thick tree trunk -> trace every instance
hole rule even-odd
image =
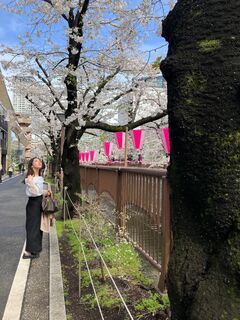
[[[52,157],[52,177],[54,178],[56,173],[60,171],[61,165],[61,156],[60,152],[61,148],[61,142],[60,137],[56,139],[53,136],[53,139],[51,139]]]
[[[74,209],[72,205],[71,206],[71,201],[74,203],[79,200],[79,196],[76,195],[81,192],[79,158],[78,142],[83,132],[75,130],[78,125],[78,120],[76,119],[65,127],[65,139],[63,149],[62,162],[62,166],[64,174],[64,186],[67,187],[67,191],[71,199],[72,200],[68,202],[71,218],[74,214]],[[72,114],[77,107],[77,79],[75,75],[68,74],[65,80],[68,96],[68,108],[65,113],[66,118],[72,115]]]
[[[77,194],[81,192],[80,174],[79,161],[79,153],[77,145],[77,143],[72,143],[71,145],[71,140],[68,140],[66,137],[65,141],[63,150],[62,161],[62,165],[64,173],[64,186],[68,187],[67,188],[67,191],[71,199],[74,203],[78,201],[79,201],[79,196]],[[68,201],[71,218],[74,214],[74,209],[72,205],[71,206],[71,201]],[[68,135],[72,134],[71,133],[71,128],[67,127],[65,133],[67,138]]]
[[[64,175],[63,180],[63,184],[67,189],[68,196],[67,196],[69,212],[72,219],[75,213],[75,210],[73,204],[79,203],[81,201],[79,195],[81,192],[80,165],[79,167],[79,152],[77,144],[81,137],[78,138],[78,132],[74,127],[70,125],[65,128],[65,138],[62,157],[62,166]],[[69,200],[68,195],[70,198]]]
[[[169,43],[168,56],[160,66],[168,83],[168,108],[171,143],[171,160],[169,175],[173,196],[173,250],[170,261],[168,280],[168,288],[174,320],[201,320],[240,319],[240,121],[240,0],[178,0],[176,6],[163,23],[163,35]]]

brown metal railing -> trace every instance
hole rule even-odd
[[[170,252],[170,242],[171,238],[169,188],[165,170],[134,168],[123,168],[88,165],[81,165],[80,169],[82,189],[89,194],[95,194],[99,196],[100,200],[103,204],[108,218],[123,230],[126,237],[134,243],[137,249],[141,251],[154,266],[161,271],[159,283],[159,288],[163,291],[165,287],[165,282]],[[113,210],[114,206],[116,210]]]

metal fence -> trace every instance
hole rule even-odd
[[[82,189],[92,196],[98,198],[104,208],[104,210],[110,220],[123,231],[125,236],[134,243],[137,249],[141,251],[145,256],[161,273],[159,284],[159,288],[163,291],[165,287],[165,281],[170,252],[171,229],[170,228],[170,213],[169,188],[165,170],[134,168],[121,168],[101,166],[85,165],[80,165],[80,172]]]

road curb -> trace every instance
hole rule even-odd
[[[21,316],[21,313],[22,307],[25,291],[27,281],[30,265],[30,259],[22,259],[22,256],[25,249],[25,242],[23,248],[20,258],[18,266],[15,275],[7,302],[4,312],[2,320],[19,320]]]
[[[66,313],[64,297],[64,293],[61,266],[59,250],[58,240],[55,223],[50,229],[49,237],[50,247],[50,268],[49,272],[50,276],[49,287],[49,320],[66,320]]]

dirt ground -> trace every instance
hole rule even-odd
[[[65,294],[66,308],[69,320],[100,320],[101,316],[97,307],[92,308],[81,299],[79,297],[78,277],[77,272],[78,268],[77,263],[69,249],[69,245],[66,237],[64,234],[59,240],[61,259],[62,268],[64,280]],[[138,318],[134,306],[138,300],[148,296],[149,290],[138,285],[133,285],[126,280],[118,279],[113,279],[116,281],[117,285],[124,296],[127,296],[128,303],[128,307],[134,319],[153,320],[170,320],[169,311],[161,311],[155,316],[143,314]],[[117,307],[110,309],[102,309],[105,320],[126,320],[130,318],[122,304],[122,307]],[[81,293],[82,297],[93,292],[91,285],[87,288],[83,288]],[[105,281],[110,284],[109,280]],[[152,287],[150,291],[154,290]]]

